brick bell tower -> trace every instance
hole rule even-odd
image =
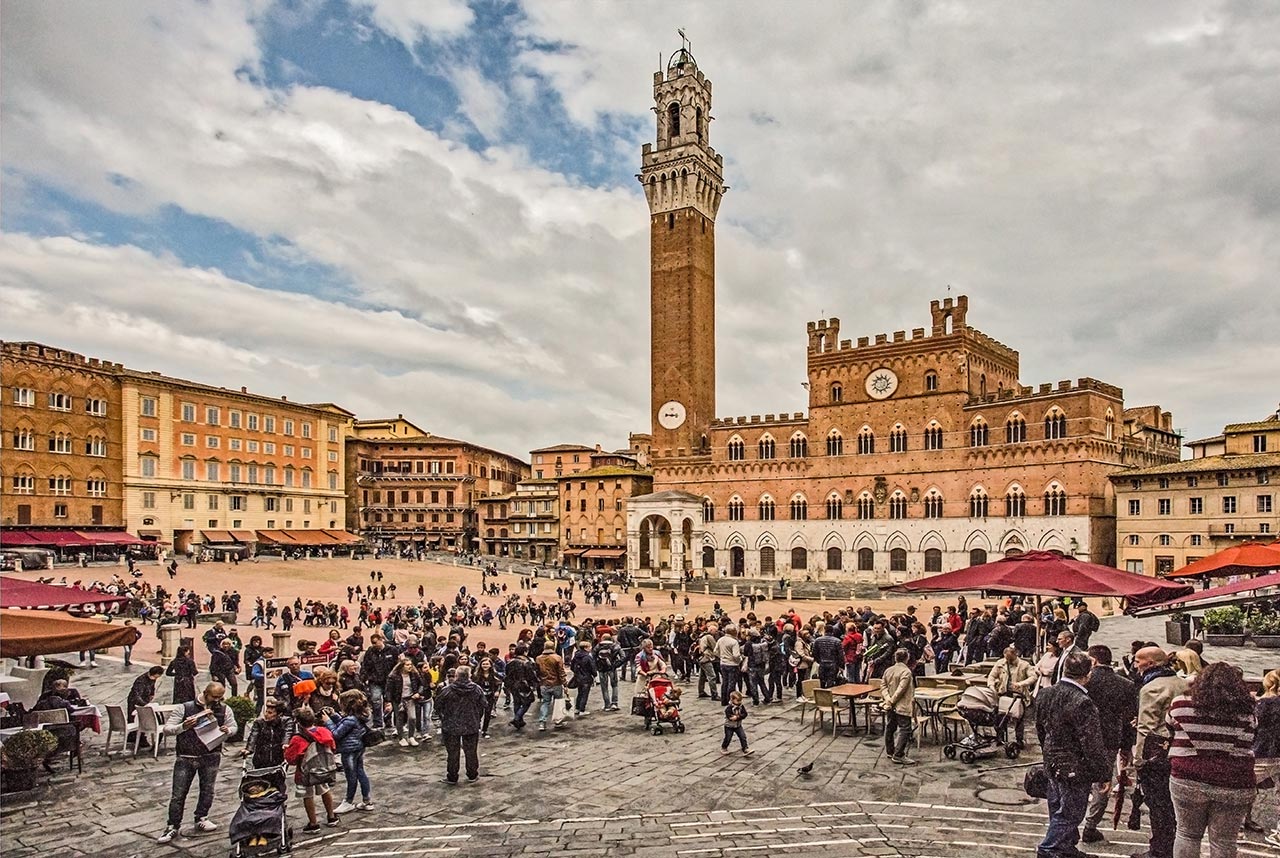
[[[673,454],[679,447],[690,453],[698,452],[715,413],[715,219],[725,187],[722,178],[723,159],[708,145],[712,86],[697,66],[686,44],[672,56],[665,70],[653,74],[657,143],[643,145],[641,173],[637,176],[644,189],[651,215],[651,414],[653,454],[660,457]]]

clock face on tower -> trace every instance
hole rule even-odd
[[[667,430],[674,430],[678,428],[686,421],[686,409],[680,402],[673,400],[667,402],[660,407],[658,414],[658,423]]]
[[[865,387],[867,393],[872,399],[881,400],[890,397],[896,391],[898,384],[898,378],[892,370],[882,367],[871,372],[867,377]]]

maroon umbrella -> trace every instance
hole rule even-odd
[[[1001,593],[1048,596],[1108,596],[1126,599],[1131,608],[1163,601],[1193,593],[1191,586],[1128,572],[1063,556],[1054,552],[1037,551],[1008,557],[992,562],[882,588],[907,593],[992,591]]]
[[[60,586],[24,580],[5,575],[0,581],[0,608],[14,608],[52,610],[69,610],[96,613],[114,612],[130,601],[129,596],[117,596],[94,590],[86,590],[78,587]]]
[[[1190,595],[1174,597],[1155,604],[1145,605],[1140,613],[1146,614],[1169,613],[1176,611],[1193,610],[1199,607],[1208,607],[1207,603],[1222,603],[1226,604],[1248,600],[1260,591],[1272,589],[1280,593],[1280,572],[1249,578],[1196,592]],[[1258,598],[1277,598],[1264,596]]]

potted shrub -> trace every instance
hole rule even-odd
[[[36,779],[36,768],[57,746],[57,738],[50,732],[40,729],[20,731],[8,739],[0,749],[0,791],[7,792],[25,791],[34,788]]]
[[[1184,612],[1178,612],[1171,615],[1165,624],[1167,643],[1178,646],[1183,646],[1191,638],[1191,627],[1189,615]]]
[[[1252,640],[1256,646],[1266,648],[1280,648],[1280,613],[1258,613],[1250,616],[1249,625]]]
[[[1204,617],[1205,643],[1212,646],[1244,646],[1244,612],[1237,606],[1226,606],[1207,610]]]
[[[241,741],[250,723],[257,717],[258,711],[254,700],[245,696],[233,696],[226,699],[226,704],[232,711],[237,723],[237,730],[229,737],[229,741]]]

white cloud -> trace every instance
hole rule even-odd
[[[357,5],[368,10],[374,24],[380,29],[403,43],[412,54],[419,39],[424,37],[445,38],[463,35],[474,19],[473,13],[465,0],[360,0]]]
[[[1274,160],[1274,129],[1280,122],[1280,28],[1263,7],[1073,5],[1016,15],[984,6],[885,3],[688,6],[681,20],[716,91],[712,142],[726,157],[727,194],[718,229],[719,410],[725,415],[802,409],[804,321],[838,314],[849,337],[923,326],[929,299],[968,291],[973,324],[1022,351],[1025,383],[1091,375],[1125,387],[1129,403],[1160,402],[1194,435],[1272,409],[1275,395],[1251,368],[1280,366],[1280,313],[1267,280],[1280,265],[1280,170]],[[0,319],[0,336],[39,336],[112,359],[140,356],[156,368],[245,374],[369,412],[427,411],[432,428],[513,449],[593,435],[618,445],[627,430],[643,429],[647,410],[647,212],[634,188],[592,188],[537,166],[517,141],[477,153],[449,141],[466,131],[458,118],[442,138],[391,107],[301,82],[279,92],[257,85],[259,4],[9,4],[3,34],[4,166],[118,211],[146,213],[171,204],[265,238],[280,253],[331,265],[354,284],[353,305],[270,292],[136,250],[8,238],[0,270],[5,295],[50,315]],[[673,30],[643,5],[530,3],[510,102],[500,86],[463,63],[454,79],[465,116],[490,141],[510,131],[509,113],[535,96],[534,74],[557,92],[573,122],[600,131],[603,116],[647,117],[657,53],[679,45]],[[412,48],[421,39],[457,39],[475,22],[465,3],[372,3],[374,24]],[[614,157],[638,165],[640,138],[619,137],[582,157]],[[224,304],[239,316],[272,323],[190,325],[193,315]],[[113,287],[127,272],[148,290]],[[217,353],[219,364],[183,355]],[[395,307],[388,317],[361,307]]]

